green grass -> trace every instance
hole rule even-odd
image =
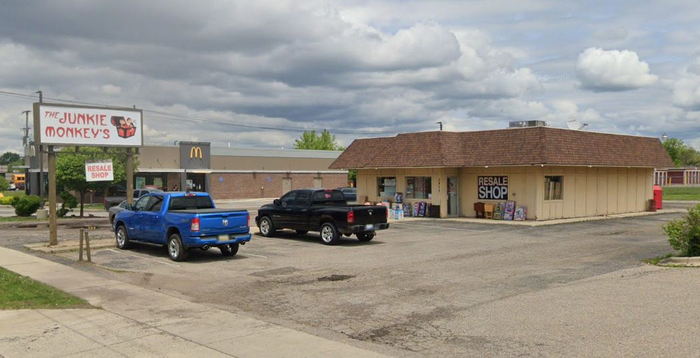
[[[86,301],[44,284],[33,280],[2,268],[0,268],[0,309],[28,309],[51,308],[92,308]]]
[[[671,253],[669,253],[667,254],[658,256],[653,258],[641,260],[645,263],[653,265],[657,265],[663,260],[670,257],[675,256]]]
[[[700,201],[700,187],[663,187],[663,200],[683,200]]]
[[[22,190],[19,190],[15,191],[4,191],[1,193],[5,196],[24,196],[25,194],[26,193]]]

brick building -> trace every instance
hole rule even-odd
[[[328,170],[329,166],[341,152],[333,151],[220,148],[211,146],[208,142],[179,142],[177,146],[145,146],[140,148],[138,159],[138,168],[135,177],[135,188],[154,187],[166,190],[187,190],[208,191],[216,199],[228,199],[278,197],[292,189],[317,187],[332,188],[347,186],[347,170]]]

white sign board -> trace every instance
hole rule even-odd
[[[41,144],[70,145],[128,146],[132,147],[141,146],[143,142],[142,136],[143,132],[142,113],[138,110],[97,108],[87,107],[41,104],[35,104],[35,132],[35,136]]]
[[[86,162],[85,165],[85,169],[86,173],[85,175],[86,181],[90,182],[97,181],[113,181],[113,164],[111,160],[100,160],[102,161]]]

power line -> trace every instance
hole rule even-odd
[[[252,125],[214,120],[181,115],[156,110],[146,109],[141,109],[145,112],[151,113],[163,117],[165,117],[184,122],[200,124],[203,123],[211,123],[220,125],[253,129],[271,130],[287,132],[294,132],[298,133],[315,129],[313,128],[289,127]],[[334,134],[376,135],[381,134],[392,134],[397,131],[358,131],[350,129],[333,129]],[[48,97],[43,97],[43,99],[59,102],[106,107],[125,108],[129,106],[114,106],[98,103]],[[0,91],[0,95],[12,96],[24,98],[30,98],[34,99],[39,96],[32,94],[26,94],[8,91]]]

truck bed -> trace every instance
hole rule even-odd
[[[168,210],[169,213],[194,214],[200,214],[223,213],[245,212],[248,210],[225,209],[213,208],[211,209],[192,209],[172,210]]]

